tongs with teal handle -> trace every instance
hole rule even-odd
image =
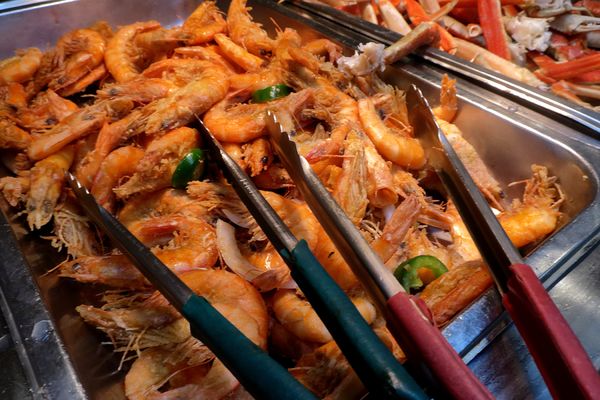
[[[275,114],[269,111],[267,125],[275,148],[286,169],[309,206],[345,260],[358,278],[388,322],[388,327],[412,363],[417,365],[423,374],[438,391],[443,391],[442,396],[457,399],[493,399],[492,395],[476,377],[429,319],[423,309],[427,307],[408,294],[370,246],[321,182],[307,161],[299,155],[295,144],[279,123]]]
[[[197,295],[186,285],[122,224],[95,201],[94,197],[86,189],[71,173],[67,172],[66,178],[87,215],[131,260],[142,273],[189,322],[192,335],[206,345],[225,365],[236,377],[248,392],[257,399],[279,400],[284,399],[294,400],[298,399],[315,400],[315,396],[289,374],[285,368],[267,355],[264,351],[250,340],[221,314],[203,297]]]
[[[201,132],[205,144],[209,149],[209,159],[216,161],[227,179],[268,238],[290,268],[291,275],[327,328],[356,373],[370,393],[373,399],[424,399],[428,398],[414,380],[375,334],[346,295],[325,270],[312,253],[305,240],[297,240],[285,224],[262,195],[248,176],[226,152],[200,120],[197,127]]]
[[[585,350],[530,266],[525,264],[458,156],[436,122],[429,106],[419,89],[412,85],[407,92],[408,116],[417,136],[422,143],[430,165],[434,168],[453,200],[494,279],[505,307],[523,338],[553,397],[560,399],[600,399],[600,377]]]

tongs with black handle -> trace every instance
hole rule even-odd
[[[380,311],[385,316],[389,329],[407,355],[411,363],[416,364],[438,391],[443,390],[443,396],[455,399],[493,399],[492,395],[465,364],[456,352],[430,320],[427,312],[422,309],[427,307],[408,294],[370,246],[321,182],[307,161],[298,154],[296,145],[282,127],[273,112],[268,112],[267,125],[275,148],[286,169],[307,203],[345,260],[369,294]]]
[[[435,170],[448,191],[488,267],[502,297],[502,301],[529,349],[553,397],[559,399],[600,399],[600,377],[584,349],[530,266],[523,263],[523,259],[508,237],[456,153],[436,122],[427,101],[416,86],[410,85],[406,99],[410,122],[424,147],[429,163]]]
[[[375,334],[343,291],[324,269],[312,253],[305,240],[297,240],[285,224],[262,195],[248,176],[228,154],[199,119],[197,126],[202,135],[204,145],[208,147],[209,159],[214,160],[221,168],[224,175],[275,248],[290,268],[291,275],[327,328],[358,376],[374,398],[381,399],[424,399],[428,398],[418,385]]]
[[[145,246],[114,217],[96,202],[94,198],[80,182],[72,174],[67,172],[66,178],[82,207],[91,219],[136,266],[142,273],[189,322],[192,335],[206,345],[225,365],[236,377],[248,392],[257,399],[267,399],[274,400],[285,399],[294,400],[298,399],[315,400],[315,396],[289,374],[283,366],[271,358],[224,317],[204,298],[197,295],[186,285]]]

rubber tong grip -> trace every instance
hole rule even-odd
[[[387,303],[389,312],[388,321],[388,327],[402,348],[406,350],[409,360],[415,362],[431,374],[436,383],[453,399],[495,399],[488,390],[477,378],[443,336],[437,327],[425,318],[421,310],[408,293],[400,292],[389,299]]]
[[[194,295],[183,306],[182,313],[190,323],[192,335],[206,345],[227,368],[231,371],[244,387],[254,398],[276,400],[283,399],[296,400],[294,399],[316,400],[315,396],[294,378],[290,374],[284,367],[271,358],[259,347],[250,340],[213,307],[207,300],[202,297]]]
[[[373,331],[344,292],[324,269],[310,250],[305,240],[300,240],[291,253],[292,261],[296,267],[291,270],[292,276],[298,284],[314,309],[325,324],[338,345],[374,398],[381,399],[417,399],[424,400],[428,398],[417,384]]]
[[[508,289],[503,298],[503,304],[511,316],[519,332],[523,338],[534,360],[552,395],[556,399],[600,399],[600,376],[594,367],[589,357],[576,336],[546,291],[530,266],[523,264],[514,264],[509,267],[511,274],[507,284]]]

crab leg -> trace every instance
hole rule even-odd
[[[584,101],[577,96],[571,89],[566,81],[560,81],[551,85],[552,92],[559,96],[567,99],[583,107],[590,108],[594,109],[591,104]]]
[[[559,85],[560,84],[572,91],[575,95],[590,98],[596,99],[600,99],[600,85],[585,85],[575,84],[570,82],[564,81],[559,81]]]
[[[540,67],[543,74],[549,77],[557,80],[574,78],[582,74],[594,71],[594,72],[600,69],[600,53],[595,53],[589,55],[583,56],[577,59],[570,61],[558,63],[553,61],[547,57],[535,57],[534,62]]]
[[[381,15],[388,28],[403,35],[407,34],[412,30],[402,15],[390,1],[386,0],[379,0],[378,4]]]
[[[412,23],[416,26],[423,22],[430,22],[431,18],[425,11],[421,5],[415,0],[405,0],[406,8],[408,14],[410,18]],[[436,23],[436,25],[440,38],[440,46],[444,51],[449,52],[454,52],[456,48],[456,44],[454,43],[454,39],[450,33]]]
[[[487,49],[493,53],[507,60],[511,60],[510,51],[509,51],[507,38],[502,21],[502,17],[500,0],[477,0],[477,7],[480,19],[480,23],[486,43]]]

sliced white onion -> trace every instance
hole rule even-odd
[[[265,272],[252,264],[243,257],[237,245],[237,242],[235,238],[235,228],[231,225],[222,220],[218,219],[216,226],[217,246],[220,254],[225,263],[232,271],[248,281],[251,281]]]
[[[238,226],[245,228],[249,228],[250,224],[249,223],[245,218],[226,209],[222,209],[223,214],[232,222]]]
[[[391,204],[382,208],[382,210],[386,223],[392,218],[392,216],[396,209],[395,205]]]

